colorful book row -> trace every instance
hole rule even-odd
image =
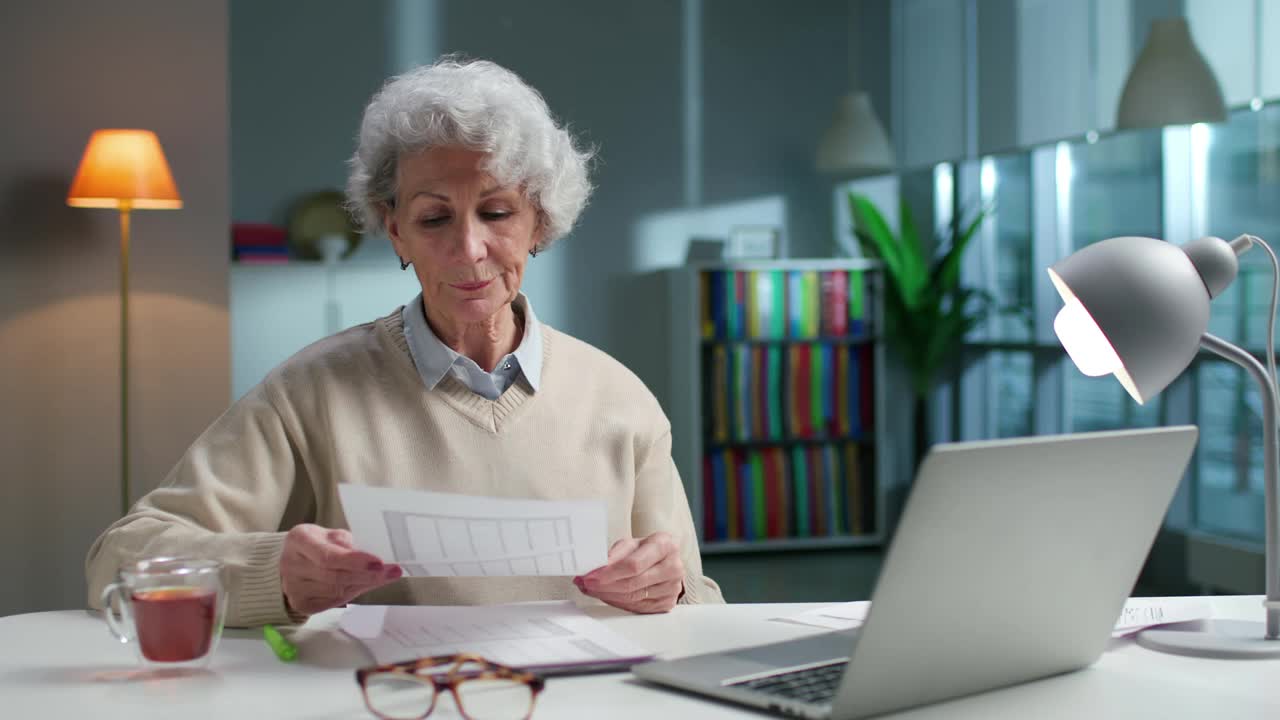
[[[873,426],[874,399],[872,345],[820,342],[783,345],[717,344],[704,353],[704,437],[714,444],[822,438],[853,438],[868,435]]]
[[[866,291],[865,272],[860,270],[839,270],[827,271],[805,270],[788,271],[782,270],[739,271],[723,270],[700,273],[701,331],[702,339],[813,339],[824,337],[862,336],[869,331],[870,305],[871,294]]]
[[[746,450],[734,449],[709,452],[703,459],[703,536],[705,541],[750,540],[865,535],[874,531],[873,477],[870,453],[853,442]]]

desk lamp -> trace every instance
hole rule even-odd
[[[182,204],[157,136],[149,130],[106,129],[95,131],[90,137],[67,198],[67,204],[74,207],[118,209],[121,229],[120,283],[121,427],[121,514],[127,513],[130,503],[128,424],[128,309],[130,218],[133,209],[180,209]]]
[[[1239,255],[1258,244],[1271,258],[1276,280],[1280,283],[1280,266],[1269,246],[1253,236],[1243,235],[1229,242],[1210,236],[1179,246],[1145,237],[1115,237],[1087,246],[1047,269],[1051,280],[1066,304],[1055,319],[1054,330],[1072,360],[1086,376],[1114,375],[1138,404],[1159,393],[1190,364],[1200,348],[1240,365],[1256,380],[1261,394],[1263,415],[1266,535],[1265,546],[1266,578],[1265,623],[1217,620],[1204,631],[1149,630],[1140,634],[1137,641],[1146,647],[1181,654],[1221,658],[1280,657],[1280,548],[1277,476],[1277,394],[1273,353],[1276,295],[1273,285],[1266,368],[1248,352],[1207,332],[1210,302],[1236,278]]]

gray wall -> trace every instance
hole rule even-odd
[[[306,192],[344,187],[346,161],[354,147],[353,141],[364,106],[386,77],[384,3],[343,0],[309,0],[305,3],[282,0],[233,0],[230,4],[229,54],[231,139],[232,217],[240,221],[286,223],[290,203]]]
[[[153,488],[194,438],[225,408],[229,388],[226,301],[228,199],[225,2],[118,0],[108,3],[45,0],[0,5],[0,212],[0,494],[0,614],[84,606],[83,560],[91,540],[118,516],[119,450],[118,278],[119,230],[115,211],[68,208],[63,201],[90,131],[102,127],[142,127],[157,131],[186,204],[182,211],[138,211],[134,223],[132,290],[132,457],[136,490]]]
[[[635,275],[628,263],[633,226],[644,214],[682,205],[681,4],[676,0],[639,3],[602,3],[591,0],[573,0],[551,3],[527,3],[510,0],[442,3],[441,50],[491,59],[514,70],[543,94],[553,112],[599,150],[594,176],[597,189],[573,234],[530,262],[525,288],[547,321],[614,354],[651,382],[655,392],[654,373],[665,370],[665,332],[655,305],[658,288]]]

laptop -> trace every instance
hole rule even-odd
[[[1137,577],[1193,451],[1198,433],[1194,425],[938,445],[931,449],[919,471],[873,593],[870,612],[860,629],[814,635],[796,640],[634,666],[633,674],[646,681],[797,717],[843,720],[859,718],[952,698],[1083,668],[1098,660]]]

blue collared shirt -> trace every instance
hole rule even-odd
[[[458,353],[440,340],[426,321],[422,295],[418,295],[402,309],[404,331],[409,350],[419,374],[428,389],[434,389],[446,374],[451,373],[472,391],[490,400],[496,400],[522,373],[533,390],[538,391],[542,367],[542,340],[539,324],[527,297],[521,292],[513,302],[517,312],[524,311],[524,334],[516,350],[502,358],[491,373],[485,371],[472,359]]]

